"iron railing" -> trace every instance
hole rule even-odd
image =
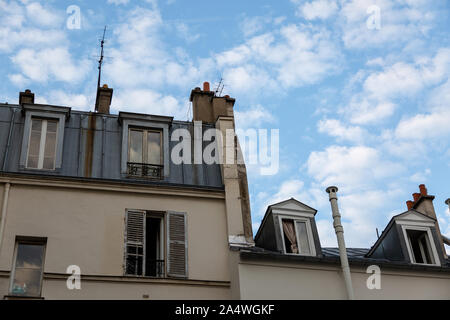
[[[142,163],[138,163],[128,162],[127,165],[127,174],[130,176],[147,178],[154,179],[162,179],[163,166],[162,165],[158,165]]]

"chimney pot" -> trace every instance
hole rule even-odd
[[[412,195],[415,203],[416,202],[417,202],[421,195],[421,193],[413,193]]]
[[[422,185],[419,185],[420,193],[425,196],[427,195],[427,189],[424,184],[420,184]]]
[[[411,210],[413,206],[414,202],[410,200],[406,201],[406,203],[408,210]]]
[[[204,82],[203,85],[203,91],[210,91],[210,86],[209,82]]]

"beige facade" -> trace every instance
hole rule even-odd
[[[1,178],[0,183],[11,182],[3,243],[0,249],[0,295],[4,296],[8,294],[16,236],[46,237],[47,241],[44,266],[44,279],[42,287],[42,296],[47,299],[63,298],[104,299],[114,298],[129,299],[142,299],[146,294],[152,299],[190,299],[213,298],[226,299],[230,297],[230,277],[228,267],[228,249],[224,192],[181,189],[142,186],[136,187],[97,183],[86,183],[52,180],[45,181],[33,179],[13,178]],[[124,245],[125,215],[126,209],[187,212],[188,279],[146,279],[124,276]],[[68,290],[66,286],[67,275],[66,270],[69,265],[78,265],[82,270],[82,290]]]
[[[239,294],[241,299],[273,300],[278,299],[348,299],[340,264],[332,265],[316,263],[302,263],[252,260],[240,260],[237,268],[240,288]],[[380,268],[380,289],[368,289],[367,282],[372,273],[367,273],[367,267],[351,266],[351,275],[355,299],[450,299],[450,272],[443,272],[415,271],[404,269]]]

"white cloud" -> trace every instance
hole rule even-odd
[[[384,159],[382,153],[378,150],[374,148],[363,146],[346,147],[340,146],[331,146],[322,151],[315,151],[311,153],[307,161],[307,170],[309,175],[323,187],[335,185],[348,192],[356,190],[360,192],[365,189],[370,188],[374,183],[383,179],[397,175],[405,169],[401,165]]]
[[[334,119],[325,119],[318,122],[318,132],[325,133],[331,136],[335,137],[340,141],[349,141],[359,143],[363,143],[368,134],[365,130],[358,126],[346,126],[341,123],[341,121]]]
[[[48,100],[54,105],[60,105],[69,106],[78,110],[88,111],[92,110],[95,103],[93,95],[92,97],[87,96],[87,95],[68,92],[61,90],[55,90],[50,92]]]
[[[54,27],[61,26],[64,20],[64,14],[53,9],[45,8],[38,2],[33,2],[26,5],[26,9],[28,20],[41,26],[48,27]]]
[[[200,34],[196,33],[193,33],[185,23],[184,23],[179,22],[175,24],[175,27],[177,31],[177,34],[188,43],[192,43],[199,39],[200,38]]]
[[[73,62],[72,58],[67,48],[61,47],[38,50],[28,49],[21,49],[16,55],[12,57],[12,60],[17,66],[21,70],[22,74],[31,80],[38,82],[46,82],[50,80],[54,80],[73,83],[72,82],[78,83],[85,77],[90,67],[90,63],[88,60],[84,60],[78,63]]]
[[[129,3],[129,0],[108,0],[109,5],[110,4],[121,5],[125,5]]]
[[[254,128],[260,126],[264,123],[269,123],[274,121],[274,118],[271,112],[266,109],[260,105],[257,105],[253,107],[244,111],[234,111],[236,124],[236,128],[241,129],[249,127]]]
[[[326,19],[332,16],[338,11],[338,7],[336,1],[332,0],[317,0],[310,2],[305,3],[295,0],[294,3],[300,4],[296,12],[296,15],[303,17],[308,20],[321,19]]]

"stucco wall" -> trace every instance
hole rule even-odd
[[[241,261],[239,265],[239,274],[241,299],[346,299],[347,297],[340,267],[320,265],[271,262],[258,262]],[[353,286],[356,299],[450,299],[450,273],[437,273],[410,271],[386,270],[381,269],[381,290],[369,290],[366,285],[367,280],[370,275],[366,273],[366,269],[351,266]]]
[[[68,265],[78,265],[84,275],[123,276],[124,242],[124,217],[126,208],[167,211],[168,210],[187,212],[188,262],[189,280],[230,281],[225,208],[224,200],[220,193],[210,197],[205,193],[203,197],[183,195],[181,191],[173,191],[173,195],[145,193],[97,190],[67,187],[41,186],[13,183],[9,194],[8,211],[3,244],[0,250],[0,271],[11,271],[16,235],[25,236],[48,237],[47,243],[44,269],[46,273],[65,274]],[[94,289],[96,282],[90,282],[85,285],[98,293],[91,293],[97,297],[99,290],[105,293],[104,298],[115,297],[129,298],[138,295],[147,289],[136,289],[140,284],[106,283],[101,281],[100,288]],[[162,289],[161,297],[169,298],[169,292],[178,292],[177,296],[190,297],[183,294],[192,291],[192,298],[199,298],[209,287],[194,287],[187,285],[180,289],[176,289],[176,285],[172,284],[167,287],[173,290]],[[45,280],[42,294],[56,297],[57,292],[61,287],[65,287],[65,281]],[[222,297],[229,289],[215,288],[211,297]],[[0,296],[5,294],[4,277],[0,282]],[[150,295],[161,288],[152,284]],[[131,297],[128,292],[134,292]]]

